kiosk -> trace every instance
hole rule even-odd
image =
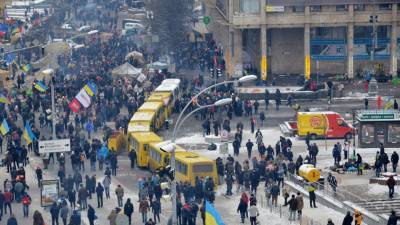
[[[381,142],[385,147],[395,148],[393,147],[400,147],[400,112],[393,110],[364,110],[362,111],[358,111],[356,115],[356,119],[358,123],[358,146],[361,148],[378,148]]]

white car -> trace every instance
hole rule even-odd
[[[82,32],[86,32],[90,30],[92,28],[89,26],[83,26],[77,29],[79,30],[77,31]]]
[[[144,29],[144,26],[142,24],[136,23],[125,23],[124,28],[125,30],[136,29]]]

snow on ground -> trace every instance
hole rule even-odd
[[[388,193],[388,187],[385,185],[373,184],[369,184],[368,187],[368,194],[375,195],[379,195],[383,193]]]

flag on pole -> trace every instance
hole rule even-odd
[[[25,125],[25,130],[24,128],[23,136],[27,144],[29,144],[33,142],[36,138],[32,131],[30,126],[28,122]]]
[[[81,105],[78,100],[74,98],[69,104],[69,107],[71,110],[72,111],[75,113],[77,113],[81,107]]]
[[[6,98],[8,97],[6,97],[2,94],[0,94],[0,103],[9,104],[10,104],[9,100]]]
[[[222,220],[219,214],[211,204],[207,201],[206,200],[206,205],[205,222],[206,220],[205,224],[210,225],[225,225]]]
[[[97,94],[97,88],[95,84],[91,82],[88,82],[83,88],[86,92],[88,95],[92,97]]]
[[[22,70],[26,73],[30,70],[30,64],[27,64],[23,66]]]
[[[34,85],[35,89],[36,89],[41,92],[46,92],[48,88],[43,82],[39,81]]]
[[[84,89],[81,89],[79,93],[77,94],[75,98],[86,108],[88,108],[90,106],[91,102],[90,96],[88,95]]]
[[[0,126],[0,131],[3,136],[9,132],[10,130],[9,126],[6,120],[7,119],[4,119]]]

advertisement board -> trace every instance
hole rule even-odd
[[[42,181],[41,190],[41,205],[42,207],[46,207],[51,206],[55,201],[56,203],[59,197],[59,184],[58,180],[44,180]]]
[[[39,153],[66,152],[67,152],[71,151],[70,140],[71,139],[59,139],[57,140],[51,140],[39,141]]]

